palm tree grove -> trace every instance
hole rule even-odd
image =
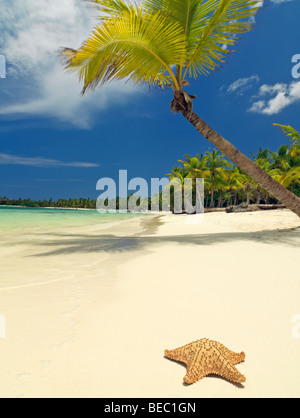
[[[186,154],[185,160],[177,160],[182,164],[179,166],[175,166],[169,174],[170,179],[178,178],[183,185],[185,178],[204,178],[205,184],[205,208],[221,208],[231,206],[236,206],[242,203],[249,204],[262,204],[278,203],[278,200],[245,172],[238,167],[230,163],[220,151],[215,149],[211,152],[206,152],[204,155],[192,157]],[[277,152],[260,148],[256,154],[252,153],[252,157],[256,164],[279,183],[297,196],[300,196],[300,135],[296,130],[289,126],[273,124],[279,126],[286,136],[290,138],[290,144],[285,144],[281,146]]]
[[[126,79],[137,84],[147,84],[152,87],[167,88],[172,92],[171,111],[182,115],[202,135],[238,168],[240,175],[234,174],[245,188],[249,202],[255,186],[258,193],[271,195],[300,217],[300,198],[294,193],[296,180],[292,180],[289,188],[284,186],[290,182],[278,172],[268,172],[269,167],[280,170],[272,159],[264,165],[259,157],[255,161],[243,154],[231,143],[216,132],[194,112],[196,96],[187,91],[190,79],[196,79],[200,76],[208,75],[224,63],[227,55],[233,52],[232,47],[238,40],[239,35],[251,30],[254,18],[259,8],[259,0],[145,0],[136,4],[125,0],[92,0],[100,13],[100,22],[92,34],[79,49],[63,48],[62,53],[68,70],[78,73],[80,79],[83,83],[82,93],[115,80]],[[214,204],[215,189],[224,192],[220,181],[234,186],[234,180],[227,181],[220,173],[225,167],[219,166],[222,156],[215,151],[213,155],[206,154],[205,159],[207,167],[211,169],[210,192],[212,196],[211,204]]]

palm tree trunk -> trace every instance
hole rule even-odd
[[[261,168],[249,158],[242,153],[233,145],[216,132],[185,104],[185,99],[182,103],[182,96],[180,99],[177,95],[175,98],[177,105],[171,110],[180,111],[183,115],[196,129],[202,135],[221,151],[228,158],[241,169],[244,171],[258,183],[272,195],[288,208],[300,217],[300,199],[294,194],[281,185],[270,176]]]
[[[210,208],[214,208],[214,189],[212,186],[211,193],[211,197]]]
[[[257,197],[256,204],[260,204],[261,200],[261,190],[259,186],[257,189]]]
[[[247,195],[247,197],[246,201],[247,205],[250,205],[251,201],[250,203],[250,186],[248,183],[246,189]]]
[[[232,195],[231,193],[228,197],[227,205],[225,206],[231,206],[232,204]],[[225,201],[226,203],[226,200]]]
[[[239,192],[235,191],[234,198],[234,206],[237,206],[237,201],[238,193]]]
[[[206,196],[206,200],[205,207],[208,208],[209,202],[209,193],[207,192]]]
[[[218,204],[218,208],[224,207],[223,206],[223,191],[221,188],[220,193]]]

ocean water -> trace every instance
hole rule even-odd
[[[52,283],[68,281],[79,287],[82,280],[99,280],[106,270],[105,263],[109,264],[110,254],[123,252],[129,244],[133,243],[127,237],[141,230],[140,221],[136,218],[148,216],[144,214],[118,213],[101,214],[94,210],[79,210],[7,207],[0,207],[0,232],[1,236],[0,247],[1,272],[0,279],[0,291],[39,286]]]
[[[24,233],[30,233],[30,232],[61,228],[71,228],[87,226],[97,226],[113,224],[134,218],[144,215],[139,214],[123,213],[113,213],[101,214],[95,210],[57,209],[34,208],[6,207],[0,206],[0,231],[2,234],[11,232]]]

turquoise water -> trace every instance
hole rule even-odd
[[[115,213],[101,214],[94,210],[79,210],[32,208],[6,207],[0,207],[0,232],[12,232],[16,231],[21,232],[32,232],[37,229],[67,228],[77,227],[89,225],[101,225],[124,221],[141,215],[128,213],[124,214]]]

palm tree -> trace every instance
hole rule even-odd
[[[275,163],[280,162],[280,156],[285,162],[289,162],[286,165],[286,169],[290,167],[299,166],[300,164],[300,133],[290,126],[288,126],[277,124],[273,124],[274,126],[278,126],[285,135],[290,138],[290,141],[292,144],[290,148],[288,145],[283,145],[279,150],[277,154],[279,158],[277,158],[276,154],[272,154],[275,158]]]
[[[255,161],[260,160],[270,161],[271,159],[271,151],[268,149],[262,149],[262,147],[260,147],[258,152],[255,156],[255,154],[251,152],[251,154]]]
[[[249,205],[250,205],[251,201],[251,191],[255,189],[256,188],[256,184],[254,180],[245,172],[244,173],[242,170],[240,179],[242,187],[246,194],[246,204]]]
[[[271,151],[267,149],[263,150],[260,147],[259,151],[256,156],[252,153],[251,153],[254,158],[256,164],[259,166],[266,172],[270,175],[271,165],[272,155]],[[269,194],[258,184],[257,183],[256,189],[257,195],[256,200],[256,204],[260,204],[263,194]],[[269,201],[269,195],[266,200]]]
[[[278,169],[284,172],[288,172],[291,168],[300,166],[300,154],[297,149],[296,145],[291,147],[290,149],[288,145],[282,145],[277,152],[278,153],[272,153],[273,163],[271,166],[272,169]]]
[[[220,168],[217,175],[214,185],[215,186],[215,190],[219,193],[217,206],[218,208],[222,208],[224,203],[224,196],[227,190],[229,190],[230,186],[229,186],[228,182],[230,175],[230,174],[229,170],[226,170],[222,168]]]
[[[224,156],[221,152],[214,149],[213,152],[208,152],[205,154],[206,160],[206,166],[210,173],[211,179],[211,199],[210,208],[214,207],[214,198],[215,184],[217,180],[217,175],[221,172],[223,168],[228,167],[229,167],[229,163],[223,158]]]
[[[186,160],[185,161],[179,160],[183,165],[182,169],[186,175],[185,174],[185,178],[189,178],[192,179],[192,187],[190,191],[190,193],[199,191],[196,186],[196,182],[198,178],[204,178],[205,176],[205,169],[206,157],[201,156],[201,158],[198,153],[195,157],[191,157],[190,155],[185,155]],[[197,198],[201,198],[200,194]]]
[[[241,170],[236,166],[231,166],[226,175],[227,177],[226,181],[227,183],[229,196],[228,194],[228,206],[231,206],[232,202],[232,198],[234,197],[233,203],[235,207],[237,205],[238,197],[238,193],[239,191],[242,187],[243,175],[242,177]]]
[[[91,35],[78,50],[65,48],[62,52],[69,70],[78,72],[80,80],[83,81],[83,93],[87,90],[117,79],[125,79],[162,88],[171,88],[173,92],[173,99],[171,103],[171,110],[184,116],[195,128],[227,157],[279,200],[300,216],[300,199],[277,182],[249,158],[243,154],[233,145],[216,132],[193,111],[193,100],[197,98],[184,89],[189,86],[188,78],[196,78],[200,75],[207,75],[225,61],[225,57],[232,52],[231,48],[237,41],[239,35],[251,30],[253,18],[261,4],[261,0],[145,0],[134,5],[127,0],[92,0],[101,13],[100,22]]]
[[[186,160],[182,161],[183,160],[177,160],[182,163],[184,168],[188,173],[190,178],[196,179],[201,177],[201,173],[203,173],[205,169],[205,166],[206,158],[202,156],[200,157],[197,153],[195,157],[191,157],[190,155],[185,155]]]
[[[179,167],[177,166],[170,171],[172,172],[167,174],[168,177],[169,175],[169,180],[171,181],[175,179],[176,181],[172,183],[173,188],[171,185],[165,187],[170,189],[171,199],[171,209],[176,212],[174,196],[174,191],[177,193],[181,193],[183,197],[184,189],[184,183],[185,179],[189,176],[189,173],[184,166]],[[179,212],[181,211],[182,207],[178,208]]]
[[[278,149],[277,153],[273,152],[271,153],[273,161],[272,168],[276,168],[280,169],[284,171],[288,171],[291,166],[291,158],[289,154],[289,145],[284,144]]]
[[[171,171],[171,173],[168,173],[167,176],[169,176],[170,181],[171,180],[175,178],[179,178],[182,184],[184,184],[184,180],[188,175],[189,174],[185,167],[180,166],[182,167],[175,166]]]

